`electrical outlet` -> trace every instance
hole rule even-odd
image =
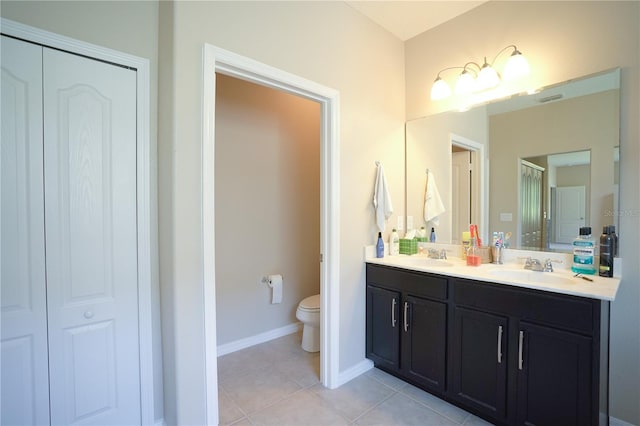
[[[404,229],[404,218],[403,216],[399,216],[397,217],[397,221],[396,230],[399,231],[400,231]]]
[[[413,216],[407,216],[407,230],[412,230],[413,228]]]

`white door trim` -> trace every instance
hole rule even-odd
[[[207,424],[217,424],[218,418],[215,276],[214,179],[215,115],[215,72],[221,73],[316,101],[321,104],[321,157],[320,162],[321,178],[321,255],[323,259],[320,270],[321,312],[321,353],[320,378],[323,385],[329,388],[338,387],[339,365],[339,294],[338,290],[340,250],[339,241],[339,92],[335,90],[284,71],[206,43],[203,50],[202,116],[202,199],[203,289],[204,311]]]
[[[486,212],[488,207],[488,172],[489,168],[485,145],[465,137],[450,133],[450,145],[457,146],[472,151],[474,157],[478,162],[480,179],[479,186],[479,206],[480,228],[483,234],[481,238],[488,242],[488,216]],[[449,162],[451,165],[451,158]]]
[[[150,138],[149,134],[150,122],[150,95],[149,60],[60,35],[1,18],[0,27],[3,34],[39,44],[100,60],[136,69],[137,97],[137,146],[136,150],[137,184],[137,214],[138,298],[140,355],[141,411],[141,424],[151,424],[155,422],[152,326],[151,264],[151,245],[150,196]]]

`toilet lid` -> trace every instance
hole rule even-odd
[[[306,298],[304,299],[300,302],[299,307],[302,308],[306,310],[319,310],[320,308],[320,295],[318,294]]]

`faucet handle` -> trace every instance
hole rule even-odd
[[[563,263],[563,261],[558,259],[554,259],[548,258],[544,260],[544,267],[543,271],[546,272],[553,272],[553,263]]]
[[[442,259],[447,259],[447,256],[446,251],[443,247],[440,251],[439,258]]]
[[[519,260],[525,260],[524,269],[531,269],[533,264],[533,259],[530,257],[518,257]]]

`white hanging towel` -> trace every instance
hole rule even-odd
[[[385,228],[385,221],[390,217],[393,212],[392,203],[382,165],[380,162],[376,162],[377,166],[377,172],[374,191],[373,203],[376,214],[376,222],[380,232],[384,232]]]
[[[425,194],[424,213],[424,218],[425,222],[432,221],[433,225],[438,225],[440,215],[445,212],[445,208],[436,185],[434,174],[429,170],[427,170],[427,181]]]

